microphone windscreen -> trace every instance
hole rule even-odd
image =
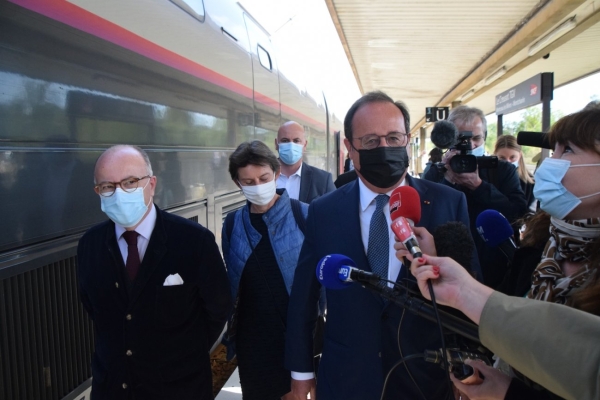
[[[517,135],[517,143],[522,146],[528,146],[548,149],[553,150],[547,135],[546,133],[540,132],[520,131]]]
[[[318,263],[316,270],[316,274],[317,278],[322,285],[329,289],[341,289],[345,288],[351,284],[350,282],[343,282],[339,276],[339,269],[344,266],[356,267],[356,266],[352,259],[340,254],[332,254],[324,257]]]
[[[435,146],[441,149],[447,149],[455,144],[457,138],[459,133],[457,127],[451,122],[444,120],[440,120],[435,123],[430,136],[431,141],[433,142]]]
[[[403,217],[412,220],[416,224],[420,221],[421,213],[420,197],[417,191],[411,186],[401,186],[394,189],[389,199],[390,213],[392,221],[399,217]]]
[[[472,272],[471,268],[472,258],[475,247],[472,237],[467,227],[461,221],[451,221],[437,227],[432,234],[434,239],[437,255],[441,257],[449,257],[453,259],[469,271]]]
[[[489,247],[496,247],[513,236],[513,229],[508,221],[499,211],[489,209],[491,210],[486,210],[479,214],[476,219],[476,223],[477,231]]]

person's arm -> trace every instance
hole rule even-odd
[[[498,187],[495,186],[492,182],[484,180],[476,189],[471,192],[471,199],[476,203],[475,207],[482,210],[489,209],[493,209],[499,211],[511,222],[522,217],[527,212],[527,204],[516,169],[511,164],[504,162],[499,162],[498,167],[495,171],[488,169],[487,172],[488,180],[495,175]]]
[[[200,289],[199,291],[206,316],[208,331],[209,346],[211,346],[219,337],[233,306],[229,282],[224,264],[213,234],[207,229],[203,235],[202,243],[198,247],[198,261],[204,270],[203,278],[199,280]]]
[[[411,271],[417,279],[421,294],[429,299],[427,281],[431,279],[437,302],[456,308],[480,325],[479,332],[482,344],[529,378],[556,394],[567,399],[600,399],[600,348],[597,344],[597,339],[600,335],[600,317],[562,305],[534,300],[507,296],[493,290],[476,281],[457,263],[448,258],[424,256],[413,261]]]
[[[292,372],[291,390],[296,399],[306,399],[310,392],[311,399],[315,399],[315,382],[313,370],[313,333],[318,315],[318,304],[320,293],[320,286],[315,275],[315,268],[317,261],[313,253],[316,228],[316,223],[313,210],[315,203],[310,204],[306,225],[306,233],[295,273],[289,300],[286,336],[285,368]]]

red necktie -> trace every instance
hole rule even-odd
[[[127,231],[122,234],[128,246],[128,254],[126,262],[126,269],[129,277],[131,281],[135,280],[138,271],[141,263],[137,246],[137,238],[139,234],[134,231]]]

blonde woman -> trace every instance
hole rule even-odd
[[[535,212],[535,198],[533,195],[534,180],[532,175],[527,169],[524,162],[522,150],[515,137],[510,135],[502,135],[497,138],[494,150],[494,154],[501,160],[511,163],[516,167],[520,179],[521,187],[525,195],[529,207]]]

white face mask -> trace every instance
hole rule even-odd
[[[272,200],[276,193],[276,182],[274,178],[272,181],[263,184],[248,186],[244,186],[240,185],[244,195],[250,203],[261,206],[265,206]]]
[[[519,166],[519,161],[515,161],[515,162],[510,163],[516,167],[514,168],[518,168]]]

